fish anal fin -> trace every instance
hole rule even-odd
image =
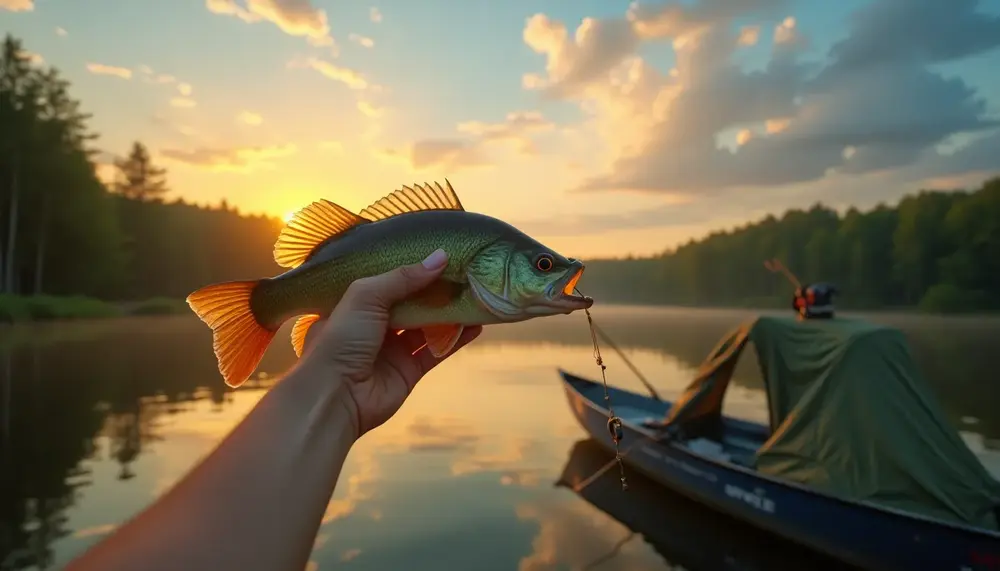
[[[448,354],[455,346],[464,330],[464,326],[457,324],[446,324],[442,325],[426,326],[422,328],[428,349],[434,357],[440,358]]]
[[[443,279],[438,279],[423,289],[409,297],[408,301],[418,304],[425,307],[436,308],[445,307],[454,301],[461,293],[464,286],[459,283]]]
[[[465,210],[461,202],[449,181],[445,178],[445,187],[436,182],[405,186],[378,200],[361,211],[360,215],[368,220],[375,221],[389,218],[406,213],[429,210]]]
[[[284,267],[293,268],[303,263],[321,243],[355,226],[369,221],[332,202],[324,199],[310,204],[297,212],[281,231],[275,244],[273,254],[275,262]]]
[[[218,363],[219,370],[228,386],[235,388],[244,383],[254,372],[276,332],[265,327],[258,323],[250,304],[252,294],[259,281],[234,281],[210,285],[197,290],[187,297],[187,302],[200,319],[212,329],[214,350]]]
[[[294,324],[291,334],[291,340],[293,348],[297,357],[301,357],[304,351],[305,344],[310,327],[320,320],[320,315],[314,314],[307,314],[299,317]]]

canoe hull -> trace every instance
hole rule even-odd
[[[653,480],[703,504],[855,566],[871,569],[909,571],[920,569],[967,571],[1000,571],[1000,534],[936,521],[859,502],[846,501],[791,483],[780,481],[739,466],[698,454],[680,444],[654,441],[654,433],[641,425],[644,418],[660,418],[670,405],[622,389],[609,389],[614,410],[623,420],[622,451],[630,450],[624,459],[627,468],[640,471]],[[607,427],[607,412],[603,405],[603,388],[600,384],[560,371],[570,407],[581,426],[606,449],[613,451],[614,445]],[[729,420],[735,423],[753,428],[753,423]],[[756,425],[757,430],[766,431],[766,427]]]

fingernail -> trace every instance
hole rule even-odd
[[[437,249],[423,260],[422,264],[425,268],[433,270],[441,267],[447,262],[447,254],[441,249]]]

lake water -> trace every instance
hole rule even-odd
[[[615,472],[591,485],[582,496],[554,484],[561,478],[588,477],[609,459],[586,439],[571,416],[556,371],[558,367],[599,379],[583,314],[489,328],[480,339],[431,373],[391,421],[363,438],[351,452],[316,542],[310,569],[350,569],[603,570],[832,568],[829,562],[660,490],[631,471],[629,493],[618,492]],[[285,330],[264,358],[260,383],[229,392],[218,375],[207,328],[191,316],[8,327],[0,330],[0,558],[0,569],[57,569],[160,495],[215,445],[255,404],[271,381],[295,360]],[[995,366],[1000,319],[946,319],[886,313],[868,317],[895,325],[907,332],[919,362],[956,426],[989,469],[1000,476],[1000,387]],[[740,311],[597,307],[595,319],[667,398],[678,396],[702,358],[729,328],[752,314]],[[727,397],[727,413],[766,421],[761,385],[748,351]],[[641,391],[642,387],[609,348],[603,347],[611,383]]]

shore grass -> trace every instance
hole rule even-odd
[[[82,296],[50,296],[46,295],[28,296],[0,295],[0,323],[10,323],[60,320],[97,319],[137,315],[168,315],[179,314],[189,311],[187,304],[182,300],[167,298],[155,298],[137,302],[115,303]]]

